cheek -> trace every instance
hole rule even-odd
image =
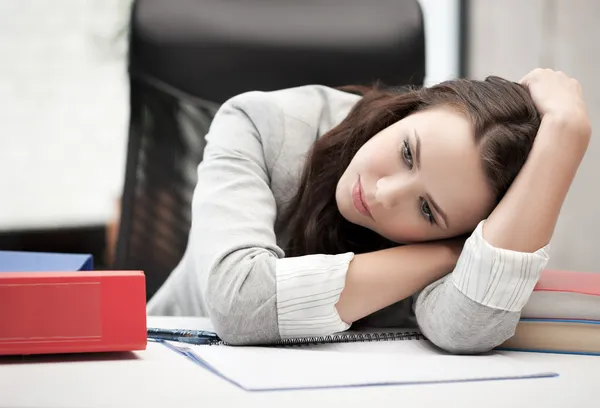
[[[404,211],[396,216],[387,218],[381,223],[382,227],[377,232],[388,239],[403,244],[407,244],[417,242],[421,242],[436,239],[436,231],[419,218],[417,214],[411,214],[405,211]]]
[[[398,153],[395,146],[393,146],[379,142],[380,143],[374,143],[364,150],[359,162],[362,169],[370,175],[374,180],[391,174],[396,172],[400,169],[402,164]]]

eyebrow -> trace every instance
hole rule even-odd
[[[446,228],[449,228],[449,225],[446,213],[442,209],[428,193],[425,194],[427,200],[432,206],[437,214],[443,219]],[[421,140],[416,130],[417,129],[413,129],[415,141],[415,150],[414,154],[415,160],[415,165],[420,171],[420,158],[421,144]]]

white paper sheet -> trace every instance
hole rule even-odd
[[[187,346],[199,363],[245,390],[273,390],[375,385],[488,380],[549,377],[557,375],[540,369],[535,365],[523,363],[514,357],[508,357],[497,353],[473,356],[460,356],[441,353],[424,341],[398,341],[394,342],[342,344],[288,348],[208,346]]]

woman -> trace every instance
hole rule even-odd
[[[398,92],[373,89],[361,96],[321,86],[308,86],[272,92],[248,92],[225,102],[211,125],[193,202],[193,219],[187,251],[176,269],[149,303],[148,314],[209,316],[219,336],[233,345],[267,343],[283,338],[326,335],[360,325],[418,327],[435,345],[454,353],[478,353],[494,348],[512,335],[522,310],[548,258],[548,247],[562,203],[586,150],[591,132],[579,84],[560,72],[537,69],[525,76],[519,85],[493,76],[484,81],[453,80],[428,88]]]

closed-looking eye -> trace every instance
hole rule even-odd
[[[402,149],[402,156],[404,161],[409,169],[412,169],[414,164],[413,163],[413,158],[412,153],[409,142],[407,137],[403,142]]]

